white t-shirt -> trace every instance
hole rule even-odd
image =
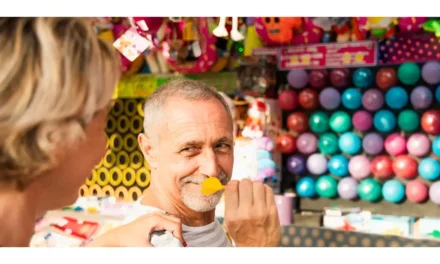
[[[225,231],[219,221],[216,219],[215,221],[207,225],[198,227],[194,227],[182,225],[182,234],[185,241],[188,247],[231,247],[232,245]],[[154,207],[142,205],[140,203],[142,196],[127,214],[123,222],[123,224],[129,223],[135,220],[141,216],[155,211],[159,211],[160,209]],[[176,246],[176,239],[165,238],[161,234],[162,238],[155,238],[157,242],[162,246]]]

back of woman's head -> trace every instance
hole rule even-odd
[[[0,105],[0,180],[12,180],[22,185],[27,183],[42,172],[55,166],[57,161],[55,151],[61,144],[73,144],[83,138],[85,127],[96,113],[106,107],[110,100],[119,76],[119,65],[115,51],[111,46],[98,39],[87,20],[80,18],[0,18]]]

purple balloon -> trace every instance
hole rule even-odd
[[[360,180],[365,178],[369,176],[371,171],[370,170],[370,162],[368,158],[366,156],[362,155],[358,155],[353,157],[352,157],[349,162],[349,171],[351,176],[356,179]]]
[[[302,134],[297,138],[296,143],[297,150],[305,154],[310,154],[316,151],[317,149],[318,141],[317,137],[313,134],[309,132],[307,132]]]
[[[340,95],[339,91],[334,88],[330,87],[328,87],[321,91],[320,95],[319,96],[319,101],[323,108],[330,110],[336,109],[340,104],[340,99],[341,95]]]
[[[287,76],[288,83],[294,88],[299,89],[303,88],[307,85],[308,81],[308,76],[306,71],[302,69],[294,69],[289,72]]]
[[[380,109],[383,106],[384,102],[384,98],[382,92],[379,90],[374,88],[368,90],[363,94],[362,99],[362,104],[364,108],[370,111],[376,111]]]
[[[434,183],[430,186],[429,192],[429,196],[432,202],[438,205],[440,205],[440,181],[438,181]]]
[[[358,110],[360,111],[355,112],[352,118],[352,122],[354,127],[360,131],[366,131],[370,129],[373,125],[373,118],[371,114],[367,111],[363,110]]]
[[[418,86],[411,92],[410,99],[411,103],[414,107],[416,109],[425,109],[429,107],[432,103],[434,99],[433,94],[430,89],[424,86]]]
[[[341,198],[345,199],[350,200],[354,199],[358,197],[358,191],[357,193],[358,185],[358,181],[355,179],[351,177],[346,177],[342,179],[341,179],[338,184],[338,193]]]
[[[424,65],[422,68],[422,77],[428,84],[435,85],[439,83],[440,83],[440,63],[436,61],[432,61],[434,62],[429,62],[425,64]]]
[[[315,175],[319,175],[324,174],[327,170],[327,161],[324,155],[317,153],[315,153],[308,157],[307,162],[307,169],[311,174]]]
[[[368,154],[372,155],[376,155],[382,152],[383,150],[384,145],[384,141],[381,136],[377,133],[368,133],[363,139],[363,143],[362,143],[364,151]]]
[[[306,163],[305,158],[299,155],[291,155],[287,160],[287,168],[290,173],[295,174],[301,174],[305,172],[306,170]]]

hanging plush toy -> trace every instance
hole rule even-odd
[[[239,32],[238,27],[238,17],[232,17],[232,28],[230,32],[230,37],[235,41],[240,41],[244,39],[244,36]],[[228,32],[226,28],[226,17],[220,17],[219,26],[214,29],[212,33],[217,37],[226,37],[228,36]]]
[[[291,42],[295,34],[303,31],[303,21],[301,17],[259,17],[255,19],[255,27],[257,32],[265,43],[268,45],[276,45],[287,44]]]
[[[350,38],[350,30],[348,24],[351,18],[345,17],[314,17],[312,19],[314,24],[319,27],[324,31],[323,42],[335,42],[333,41],[342,42],[347,42]]]
[[[269,106],[265,103],[263,99],[256,99],[251,102],[249,108],[248,112],[248,116],[245,127],[242,132],[242,137],[253,138],[259,138],[263,136],[264,127],[269,121],[269,115],[270,111]]]
[[[386,39],[394,37],[396,32],[397,19],[393,17],[368,17],[368,22],[367,27],[370,31],[373,39]]]
[[[357,41],[366,39],[367,35],[367,17],[354,17],[352,18],[351,19],[351,26],[350,39],[353,41]]]
[[[322,40],[323,30],[314,24],[312,19],[310,18],[304,18],[303,21],[303,27],[302,31],[297,33],[293,38],[292,42],[290,43],[296,45],[301,44],[311,44],[318,43]]]
[[[399,28],[400,32],[405,33],[417,33],[423,30],[423,26],[426,21],[427,21],[426,17],[402,17],[404,18],[399,18]]]

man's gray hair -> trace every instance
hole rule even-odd
[[[231,111],[226,101],[220,93],[214,88],[202,82],[186,79],[177,79],[168,82],[160,87],[148,97],[144,103],[144,120],[143,124],[145,133],[148,137],[157,139],[157,135],[155,135],[154,129],[158,127],[163,118],[163,107],[167,105],[167,100],[174,96],[178,96],[185,100],[196,101],[205,101],[213,99],[219,100],[222,104],[228,116],[232,126],[233,120]]]

